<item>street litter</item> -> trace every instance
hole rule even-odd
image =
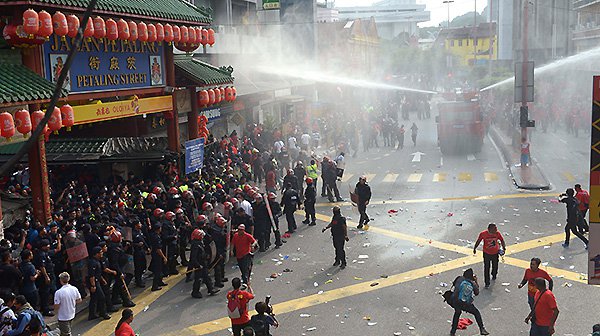
[[[568,287],[568,288],[572,287],[572,283],[569,283],[567,282],[563,284],[563,287]]]
[[[312,316],[309,314],[302,313],[301,315],[300,313],[300,317],[303,318],[307,318]]]
[[[354,280],[361,281],[359,280],[363,280],[364,279],[360,277],[356,277],[355,275]]]
[[[377,324],[377,322],[368,322],[368,326],[373,326]]]
[[[334,280],[330,279],[328,280],[323,284],[329,284],[333,282],[333,281]]]
[[[314,331],[318,328],[314,327],[309,327],[311,328],[306,329],[306,331]]]
[[[393,209],[389,209],[391,210],[388,210],[388,214],[394,214],[398,213],[398,210]]]
[[[512,292],[507,288],[505,288],[505,291],[508,293]]]
[[[510,283],[506,282],[501,284],[503,285],[501,286],[510,286]]]
[[[492,311],[497,311],[502,309],[499,307],[495,308],[491,308]]]
[[[317,287],[320,285],[316,282],[315,281],[313,285],[315,286],[313,287]]]
[[[379,285],[379,283],[378,282],[374,282],[369,285],[372,287]]]
[[[407,307],[403,307],[402,311],[404,312],[402,313],[406,313],[410,312],[410,309]]]
[[[448,212],[450,213],[447,213],[447,217],[452,217],[454,214],[452,212]]]
[[[575,267],[574,265],[570,265],[572,266],[568,266],[570,267],[568,268],[572,270],[576,268]]]
[[[367,255],[360,255],[359,254],[358,259],[367,259],[370,257]]]
[[[366,315],[368,316],[363,316],[363,320],[371,321],[369,320],[371,320],[371,316],[370,316]]]

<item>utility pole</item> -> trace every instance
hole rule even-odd
[[[493,33],[493,6],[494,0],[491,0],[490,3],[489,9],[490,13],[489,18],[489,40],[488,38],[489,44],[489,55],[488,57],[489,75],[491,79],[493,71],[492,68],[493,49],[495,37]]]
[[[524,0],[523,17],[523,26],[522,45],[523,49],[522,56],[522,89],[521,116],[521,120],[528,120],[528,116],[527,95],[528,84],[527,71],[527,62],[529,57],[528,52],[528,6],[528,0]],[[527,140],[527,127],[521,121],[521,138]],[[523,113],[525,113],[525,119]]]
[[[444,0],[443,3],[446,4],[447,4],[447,28],[450,28],[450,4],[455,2],[453,1],[455,0]]]

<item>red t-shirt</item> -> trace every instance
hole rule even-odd
[[[588,192],[587,191],[582,189],[581,191],[577,192],[575,196],[579,202],[579,204],[578,208],[582,211],[587,209],[586,204],[589,205],[590,200],[590,196]]]
[[[246,291],[240,290],[234,290],[227,293],[227,300],[232,300],[234,295],[237,295],[240,302],[240,318],[235,319],[231,318],[232,325],[239,325],[247,323],[250,321],[248,310],[248,302],[255,297],[253,294]]]
[[[538,278],[543,278],[547,280],[547,281],[551,281],[551,278],[547,272],[541,269],[539,269],[535,272],[534,272],[529,268],[525,270],[524,280],[527,280],[528,284],[528,295],[533,297],[536,293],[537,289],[535,285],[535,279]]]
[[[483,252],[489,254],[498,254],[500,246],[498,241],[504,242],[503,238],[499,231],[494,234],[489,233],[486,229],[479,234],[478,240],[482,240],[483,244]]]
[[[538,301],[539,296],[540,298],[540,291],[536,292],[534,299],[537,303],[535,307],[535,315],[536,319],[535,323],[539,326],[551,326],[551,320],[554,313],[553,311],[557,306],[556,300],[554,294],[550,290],[546,290]]]
[[[256,241],[254,237],[245,231],[242,236],[238,233],[235,233],[233,237],[232,243],[235,250],[236,258],[239,259],[243,258],[246,255],[250,253],[251,249],[251,245]]]
[[[119,329],[115,331],[115,336],[135,336],[135,334],[133,330],[127,322],[123,322],[119,328]]]

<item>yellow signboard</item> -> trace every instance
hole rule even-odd
[[[136,95],[133,99],[115,102],[91,104],[89,105],[73,106],[75,123],[73,124],[78,125],[115,119],[130,117],[138,115],[169,111],[173,109],[173,105],[172,96],[164,96],[139,99]]]

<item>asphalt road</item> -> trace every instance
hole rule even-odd
[[[272,335],[448,335],[453,311],[442,300],[440,294],[463,269],[471,266],[483,280],[482,255],[472,255],[472,243],[491,221],[497,223],[508,244],[507,255],[501,264],[498,278],[489,290],[482,290],[475,302],[491,335],[528,335],[528,326],[522,321],[528,313],[526,289],[517,288],[531,257],[541,257],[545,267],[554,278],[556,295],[560,311],[555,335],[589,335],[593,324],[600,322],[595,304],[600,298],[600,289],[587,285],[583,273],[587,272],[586,252],[581,242],[573,241],[569,250],[561,248],[565,214],[564,205],[551,202],[558,191],[579,182],[587,186],[589,147],[587,137],[571,138],[561,132],[533,135],[532,153],[556,189],[543,194],[516,191],[492,143],[486,138],[482,152],[474,155],[442,156],[437,147],[435,124],[432,120],[417,121],[420,131],[415,148],[407,135],[404,149],[399,151],[381,147],[348,159],[345,178],[339,189],[346,198],[349,185],[353,185],[362,173],[368,176],[374,195],[367,212],[374,218],[369,232],[355,230],[358,213],[347,203],[342,204],[342,212],[351,219],[350,241],[347,245],[348,268],[344,270],[330,266],[334,260],[330,234],[320,232],[330,215],[331,203],[318,203],[319,225],[310,228],[302,224],[296,234],[279,250],[273,250],[256,255],[252,285],[258,300],[269,294],[281,325]],[[224,293],[203,299],[191,299],[191,285],[183,282],[180,275],[168,279],[168,290],[151,293],[145,290],[136,300],[134,329],[142,335],[229,335]],[[105,336],[111,334],[118,319],[116,315],[112,320],[99,323],[78,320],[74,328],[76,334]],[[229,278],[237,276],[239,272],[231,263],[227,268]],[[475,325],[457,335],[478,335]],[[423,152],[420,162],[413,162],[413,152]],[[266,281],[274,272],[279,276],[272,281]]]

